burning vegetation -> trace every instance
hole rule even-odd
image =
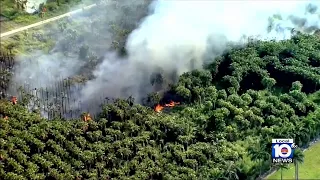
[[[13,105],[17,104],[17,97],[16,96],[12,96],[11,101]]]
[[[164,108],[164,106],[162,106],[159,104],[157,104],[154,109],[154,111],[158,113],[162,111]]]
[[[82,120],[86,122],[93,120],[92,119],[90,114],[88,113],[84,113],[82,116]]]
[[[179,102],[175,102],[171,100],[169,104],[165,104],[165,107],[175,107],[173,106],[178,105],[181,103]]]
[[[162,111],[165,107],[173,107],[180,104],[180,102],[175,102],[171,100],[170,103],[166,104],[163,105],[165,106],[163,106],[159,104],[156,105],[154,109],[154,111],[158,113]]]

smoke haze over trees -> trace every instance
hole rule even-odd
[[[318,25],[317,4],[311,5],[305,1],[295,1],[290,3],[279,1],[271,4],[264,1],[255,2],[251,1],[239,2],[227,1],[152,1],[135,0],[137,1],[112,1],[88,11],[70,18],[68,23],[75,20],[78,28],[69,28],[61,26],[62,30],[54,35],[58,41],[49,54],[38,52],[31,53],[33,57],[26,63],[17,68],[13,83],[20,84],[27,82],[36,88],[45,88],[56,81],[81,74],[85,74],[89,79],[77,94],[83,104],[99,101],[95,97],[103,96],[112,98],[133,96],[136,100],[141,101],[148,93],[165,89],[168,83],[173,83],[177,76],[190,70],[202,68],[204,61],[212,62],[213,58],[224,53],[232,45],[241,45],[247,42],[249,38],[256,38],[266,40],[274,39],[279,40],[290,38],[294,27],[296,31],[312,33]],[[165,82],[152,80],[153,77],[159,77],[168,80]],[[119,56],[119,52],[126,55]]]

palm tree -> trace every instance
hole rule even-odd
[[[283,180],[283,169],[288,169],[288,165],[284,163],[281,163],[277,165],[280,169],[281,175],[281,180]]]
[[[262,168],[265,161],[264,161],[268,156],[269,158],[269,154],[265,151],[263,150],[265,150],[265,146],[267,145],[263,144],[261,144],[258,140],[255,146],[251,146],[248,150],[249,154],[253,160],[258,161],[259,163],[260,168],[259,172],[259,176],[260,176],[262,172]]]
[[[238,171],[236,164],[233,163],[235,162],[229,161],[227,163],[226,161],[226,165],[225,169],[226,168],[223,176],[225,176],[221,178],[224,179],[229,180],[233,179],[234,180],[238,180],[239,178],[237,173]]]
[[[295,149],[294,152],[293,157],[294,157],[295,173],[295,179],[298,180],[299,175],[298,172],[298,166],[300,162],[301,164],[304,160],[304,155],[302,150],[300,149]]]

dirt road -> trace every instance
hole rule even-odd
[[[55,21],[62,18],[67,17],[74,14],[81,12],[84,10],[90,9],[96,6],[97,6],[97,4],[93,4],[88,6],[87,6],[80,9],[69,12],[58,16],[41,21],[30,25],[19,28],[3,33],[0,34],[0,38],[2,38],[25,30],[39,26],[50,22]]]

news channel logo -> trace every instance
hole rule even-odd
[[[272,139],[272,163],[293,163],[293,159],[294,149],[298,147],[297,146],[293,141],[293,139]]]

